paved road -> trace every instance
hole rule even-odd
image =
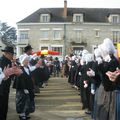
[[[78,91],[73,88],[67,83],[67,79],[63,78],[51,78],[49,81],[48,86],[47,86],[44,88],[42,88],[40,94],[37,94],[35,98],[36,106],[36,110],[35,112],[31,114],[31,120],[91,120],[90,117],[91,116],[86,115],[83,110],[81,110],[80,96],[78,95]],[[7,120],[18,120],[18,116],[15,110],[15,91],[13,90],[11,90],[10,97],[9,105],[8,118]]]

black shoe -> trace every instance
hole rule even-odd
[[[26,118],[27,120],[31,118],[32,117],[28,116]]]
[[[82,106],[82,110],[86,109],[84,108],[86,107]]]
[[[40,93],[40,90],[35,90],[35,93]]]
[[[90,110],[86,110],[85,113],[85,114],[89,114],[90,116],[91,112]]]
[[[40,88],[44,88],[44,86],[40,86]]]
[[[34,93],[40,93],[40,91],[39,87],[35,87],[34,91],[36,92]]]

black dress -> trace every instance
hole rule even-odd
[[[73,61],[75,60],[71,61],[71,66],[69,74],[68,82],[72,85],[75,85],[75,78],[74,80],[76,72],[78,66],[77,65],[75,61]]]
[[[86,64],[84,65],[82,65],[80,70],[78,71],[81,73],[80,84],[80,91],[81,97],[81,101],[83,105],[82,108],[84,109],[88,108],[87,100],[87,96],[86,91],[87,91],[85,87],[84,89],[84,83],[86,72]]]
[[[69,61],[65,60],[65,66],[64,70],[65,68],[64,74],[67,78],[69,75],[69,69],[68,62]]]
[[[18,77],[16,81],[16,107],[17,113],[25,113],[27,115],[30,113],[35,111],[34,95],[34,89],[33,82],[31,78],[31,74],[28,74],[26,72],[22,66],[23,73],[19,76]],[[29,92],[29,94],[26,94],[24,90],[28,90]],[[30,71],[28,72],[30,73]]]
[[[96,116],[95,120],[120,120],[120,116],[119,118],[115,117],[119,115],[120,113],[120,107],[119,108],[119,109],[115,109],[117,108],[116,106],[120,106],[120,105],[120,102],[115,98],[120,98],[120,97],[118,97],[119,93],[117,96],[116,91],[119,91],[120,93],[120,80],[118,76],[118,79],[114,82],[110,81],[108,77],[105,73],[108,71],[116,71],[116,68],[119,67],[119,64],[115,57],[112,57],[112,60],[109,62],[105,62],[104,61],[103,66],[101,70],[102,76],[102,82],[98,90],[97,100],[96,103],[97,101],[96,110]],[[115,114],[117,113],[118,113],[119,114]],[[118,101],[118,105],[117,103]]]
[[[86,94],[86,104],[89,111],[93,112],[94,102],[94,94],[91,93],[91,89],[93,89],[93,86],[95,91],[95,76],[91,77],[90,78],[87,74],[87,70],[88,72],[91,68],[93,71],[96,71],[96,69],[94,61],[90,61],[92,62],[88,62],[86,66],[84,76],[84,80],[87,81],[88,85],[88,86],[89,87],[85,88]]]

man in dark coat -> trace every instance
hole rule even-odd
[[[60,69],[60,62],[57,56],[54,61],[54,76],[55,76],[59,77]]]
[[[0,59],[0,67],[2,70],[3,72],[5,68],[6,70],[6,67],[12,70],[9,71],[9,72],[8,76],[4,79],[6,80],[2,80],[2,83],[0,85],[0,120],[6,120],[8,108],[8,104],[9,94],[11,81],[12,77],[11,75],[15,73],[14,72],[11,66],[12,66],[12,64],[11,60],[12,60],[14,55],[14,51],[13,47],[8,47],[7,45],[3,51],[2,49],[3,55]]]

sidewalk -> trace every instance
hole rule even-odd
[[[48,83],[48,86],[45,86],[45,88],[42,88],[40,94],[36,94],[35,100],[36,104],[36,111],[32,114],[31,115],[31,120],[90,120],[90,116],[86,115],[83,110],[81,110],[80,96],[78,95],[78,91],[73,88],[67,83],[67,79],[63,78],[51,78]],[[18,117],[18,116],[15,110],[15,92],[12,88],[10,95],[9,108],[8,115],[8,119],[6,120],[19,120]]]

